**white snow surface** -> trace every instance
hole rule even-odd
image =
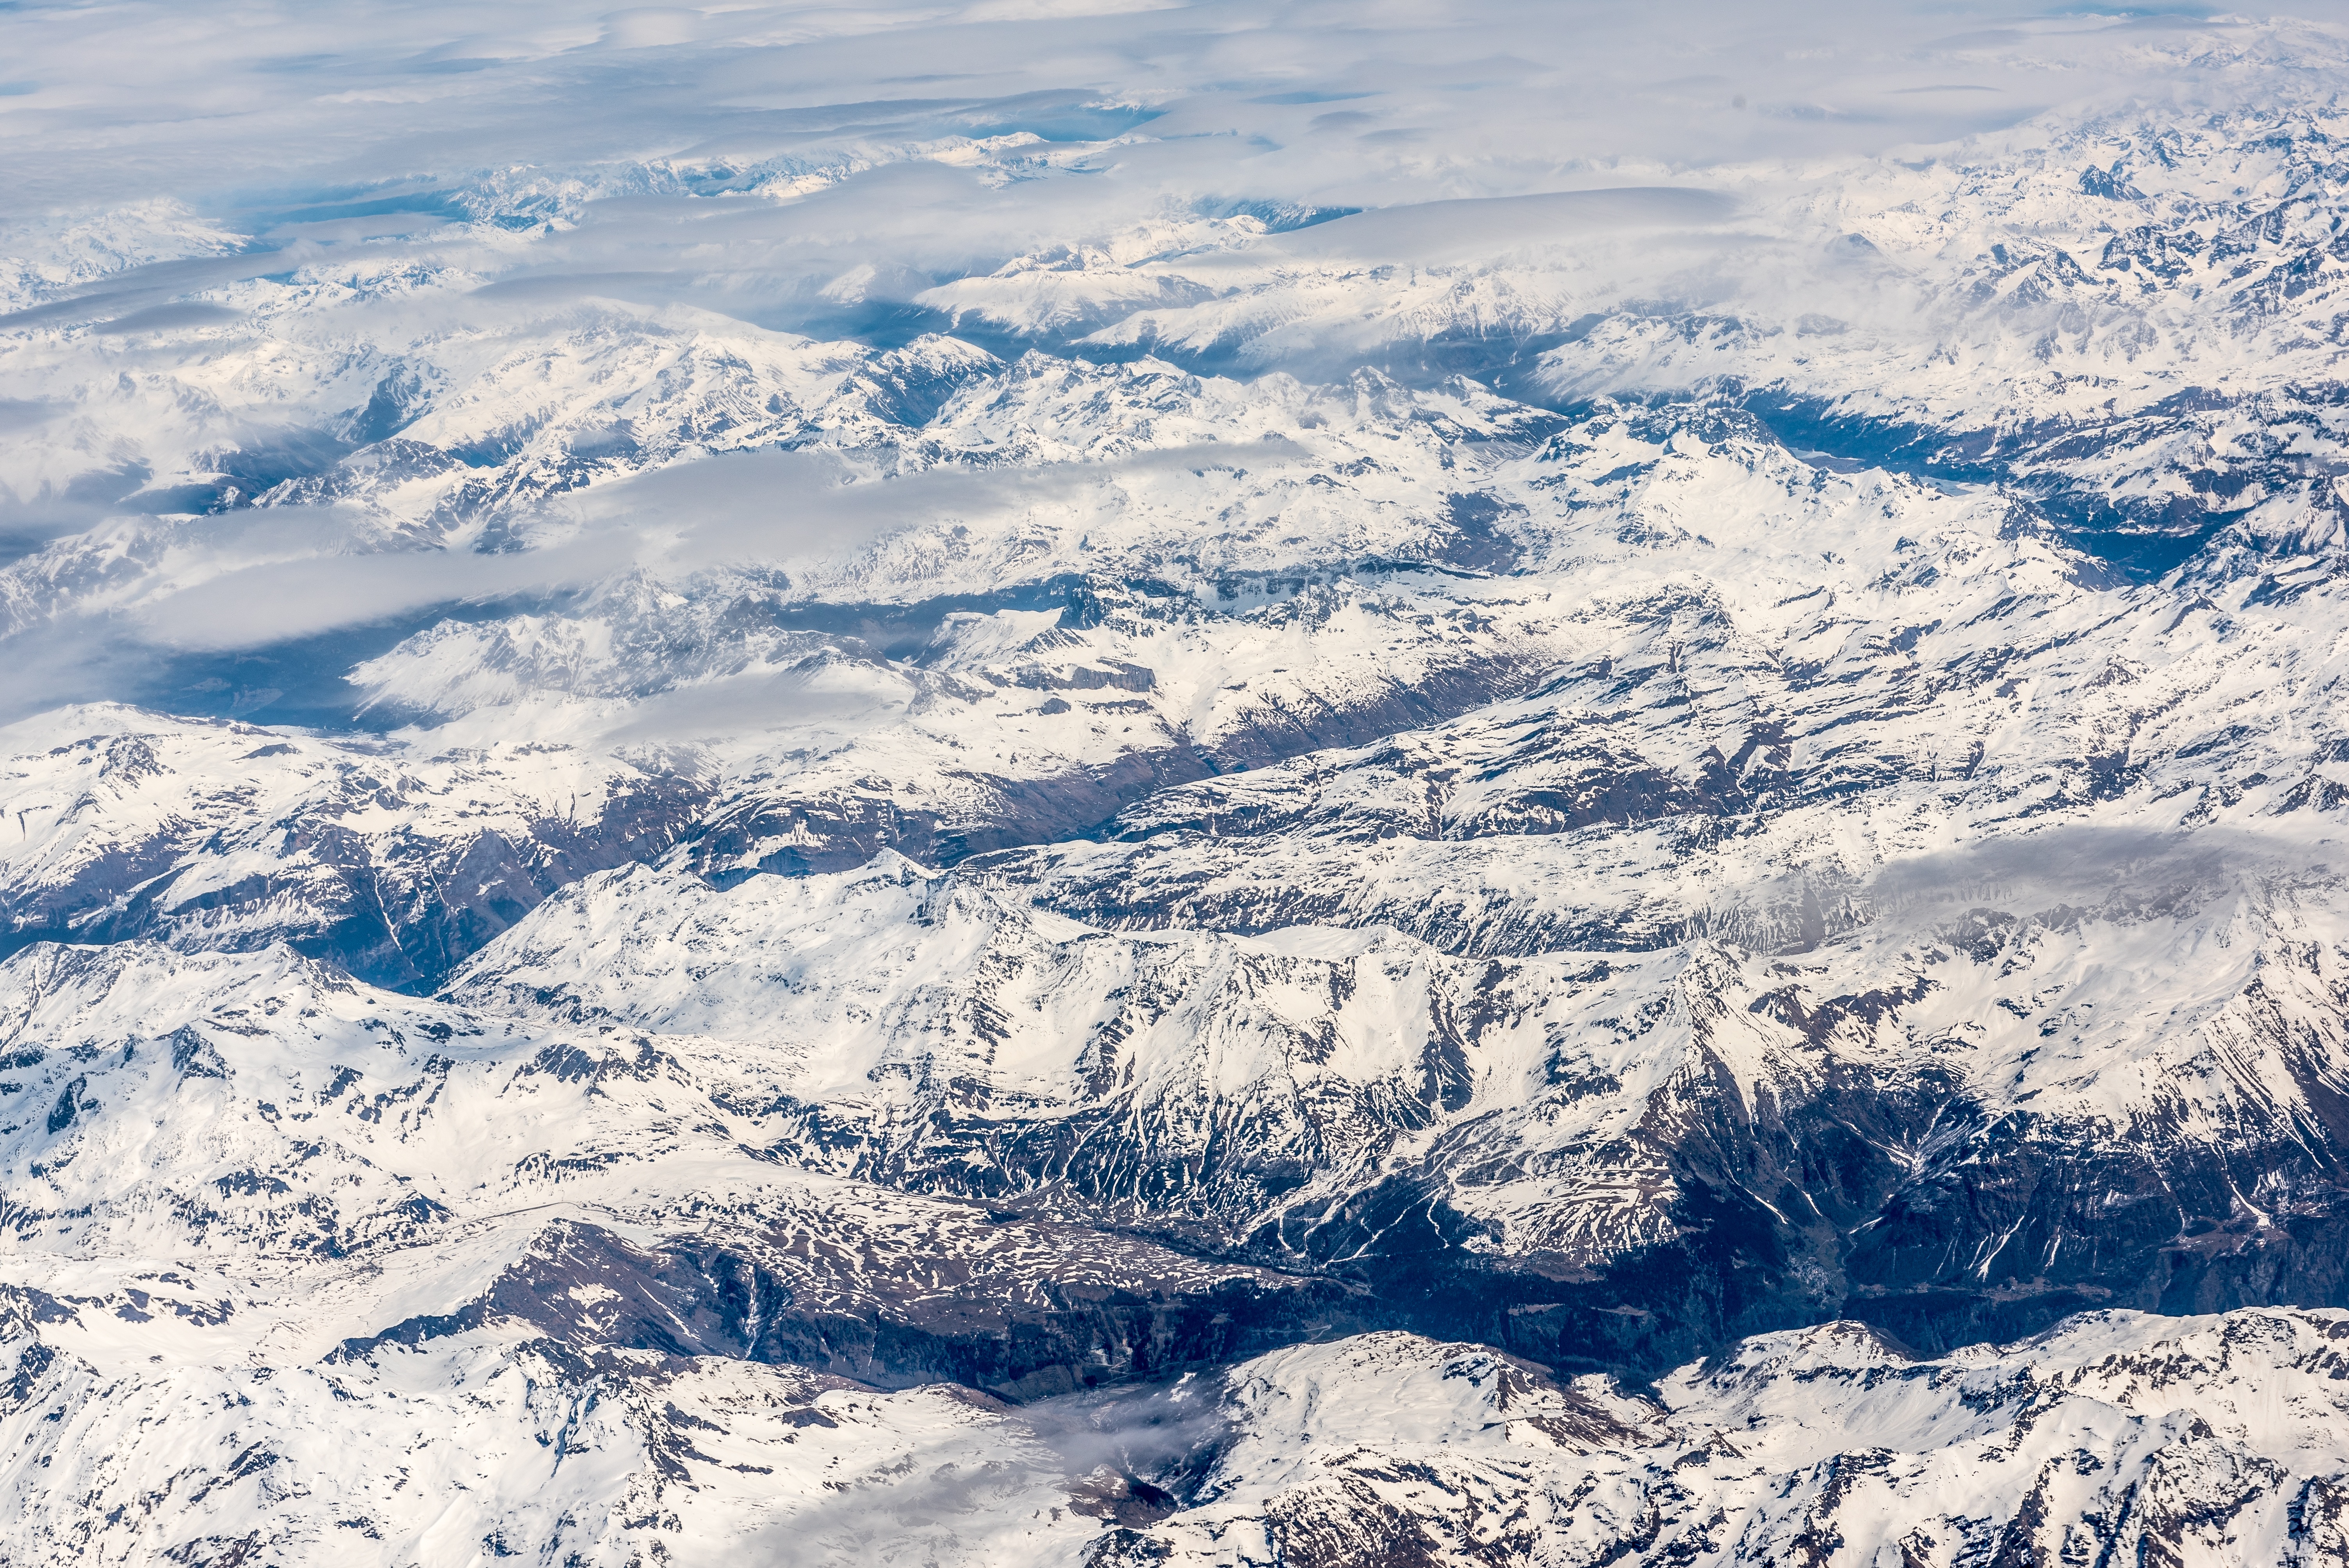
[[[249,1559],[404,1563],[559,1553],[578,1563],[1350,1563],[1379,1551],[1437,1562],[1780,1563],[1790,1561],[1955,1564],[2002,1551],[2055,1560],[2109,1552],[2202,1564],[2315,1564],[2344,1551],[2343,1320],[2338,1313],[2251,1311],[2188,1320],[2096,1314],[2034,1341],[1920,1360],[1851,1324],[1762,1337],[1726,1362],[1683,1367],[1644,1398],[1588,1377],[1564,1386],[1482,1347],[1382,1333],[1276,1352],[1160,1394],[1147,1420],[1047,1404],[1019,1411],[944,1387],[891,1394],[733,1359],[615,1356],[593,1367],[494,1330],[312,1367],[153,1367],[84,1347],[88,1336],[17,1322],[6,1344],[17,1368],[5,1420],[14,1540],[29,1559],[116,1563],[243,1551]],[[1142,1492],[1122,1470],[1133,1439],[1172,1423],[1218,1435],[1191,1505],[1154,1522],[1118,1507]],[[151,1304],[180,1279],[161,1270]]]
[[[1418,1551],[1432,1559],[1595,1563],[1622,1557],[1693,1563],[1964,1563],[2002,1552],[2052,1561],[2140,1552],[2186,1563],[2316,1563],[2343,1550],[2338,1370],[2345,1326],[2336,1314],[2251,1313],[2166,1322],[2127,1313],[2089,1315],[2035,1341],[1920,1361],[1850,1324],[1762,1337],[1723,1364],[1691,1365],[1661,1382],[1659,1401],[1627,1397],[1596,1378],[1549,1386],[1487,1351],[1384,1335],[1275,1353],[1228,1375],[1239,1430],[1207,1483],[1208,1501],[1151,1532],[1180,1562],[1358,1561],[1366,1551]]]
[[[1226,0],[931,0],[623,8],[123,4],[0,11],[0,1568],[78,1563],[1477,1564],[2308,1564],[2349,1561],[2349,33],[2339,15],[1928,5],[1241,6]]]

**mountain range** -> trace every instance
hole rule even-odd
[[[43,203],[0,242],[0,1396],[1,1563],[1288,1564],[2317,1564],[2349,1555],[2349,642],[2348,36],[2325,19],[2047,16],[1882,57],[2054,88],[2002,117],[1716,157],[1497,152],[1382,76],[1239,78],[1216,46],[1119,88],[1024,89],[761,106],[730,76],[726,139],[421,161],[364,183]],[[882,56],[837,15],[621,12],[587,45],[551,11],[440,81],[483,150],[522,81],[562,106],[606,79],[655,108],[685,75],[804,59],[836,96]],[[1206,20],[1071,8],[893,20],[1012,54],[1048,30],[1142,52]],[[1808,138],[1846,122],[1720,77],[1652,88]],[[1484,69],[1499,115],[1565,80],[1548,23]],[[95,158],[44,78],[18,96],[67,160]],[[1350,71],[1417,34],[1389,17]]]

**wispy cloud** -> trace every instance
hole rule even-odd
[[[1451,6],[1036,0],[581,10],[564,5],[132,5],[0,11],[10,82],[0,106],[0,279],[20,308],[0,321],[1,556],[172,500],[174,478],[259,435],[313,440],[413,360],[458,378],[538,341],[623,330],[585,315],[595,301],[880,342],[955,318],[975,335],[1043,325],[1106,350],[1247,344],[1233,367],[1340,374],[1400,334],[1436,332],[1452,311],[1556,317],[1665,294],[1899,329],[1916,307],[1897,270],[1822,248],[1840,220],[1810,175],[1971,136],[2030,138],[2033,115],[2158,99],[2220,106],[2288,78],[2316,93],[2344,57],[2334,21],[2264,22],[2194,7],[1836,4],[1805,8],[1485,0]],[[113,523],[83,554],[109,563],[46,612],[18,699],[91,694],[147,649],[232,650],[394,619],[444,603],[561,593],[626,566],[688,573],[718,561],[836,558],[917,517],[1001,508],[1059,479],[948,473],[843,488],[812,459],[773,453],[709,459],[585,492],[510,557],[367,549],[332,510],[157,525]],[[1549,258],[1461,304],[1414,273],[1531,255]],[[1381,304],[1308,297],[1314,280],[1385,269]],[[1267,215],[1271,233],[1232,226],[1235,213]],[[544,412],[522,407],[500,441]]]

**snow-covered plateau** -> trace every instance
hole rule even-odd
[[[122,4],[0,6],[0,1564],[905,1568],[2095,1568],[2349,1563],[2349,32],[2341,16],[2044,5],[1245,6],[1233,0],[935,0],[629,8]]]

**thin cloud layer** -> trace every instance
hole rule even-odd
[[[2085,14],[2071,7],[1849,5],[1811,7],[1487,4],[1426,10],[1328,5],[1000,7],[984,4],[832,8],[792,5],[585,15],[557,5],[502,5],[485,32],[480,7],[428,5],[375,11],[270,5],[20,9],[8,16],[10,52],[34,89],[0,101],[0,139],[42,154],[9,160],[10,211],[119,205],[162,195],[282,224],[389,181],[430,185],[660,160],[703,170],[802,164],[819,176],[889,147],[962,138],[1039,137],[1046,148],[1139,132],[1156,151],[1139,160],[1192,182],[1207,168],[1248,184],[1226,195],[1362,201],[1521,193],[1557,187],[1561,166],[1692,166],[1764,157],[1869,153],[2010,125],[2044,108],[2129,91],[2226,93],[2225,47],[2246,26],[2206,12]],[[1166,157],[1166,143],[1224,139],[1203,158]]]
[[[820,576],[899,529],[1000,511],[1019,487],[969,459],[874,458],[874,485],[841,488],[781,450],[819,439],[765,404],[678,413],[669,447],[642,445],[659,355],[687,355],[703,375],[800,334],[843,344],[795,384],[802,404],[864,374],[892,382],[866,402],[912,430],[962,383],[960,371],[858,366],[924,334],[948,330],[1011,361],[1030,346],[1108,359],[1166,353],[1200,370],[1339,380],[1364,364],[1408,374],[1398,347],[1467,337],[1522,344],[1511,391],[1554,397],[1690,380],[1713,368],[1681,338],[1613,328],[1669,304],[1777,335],[1750,359],[1775,368],[1926,329],[1949,283],[1848,234],[1850,193],[1918,179],[1961,137],[1976,157],[2033,157],[2050,125],[2325,100],[2349,36],[2331,13],[2270,20],[2183,7],[1479,4],[1450,7],[1016,3],[644,7],[30,6],[0,15],[16,87],[0,99],[0,558],[21,558],[0,599],[25,654],[18,705],[106,695],[144,648],[211,653],[395,621],[443,605],[573,592],[617,569],[680,574],[744,562]],[[357,506],[316,476],[395,436],[433,445],[438,500],[378,484]],[[534,477],[468,481],[478,522],[457,523],[451,465],[485,473],[536,443],[547,454]],[[876,449],[911,438],[871,428],[819,443]],[[235,521],[258,497],[283,516]]]

